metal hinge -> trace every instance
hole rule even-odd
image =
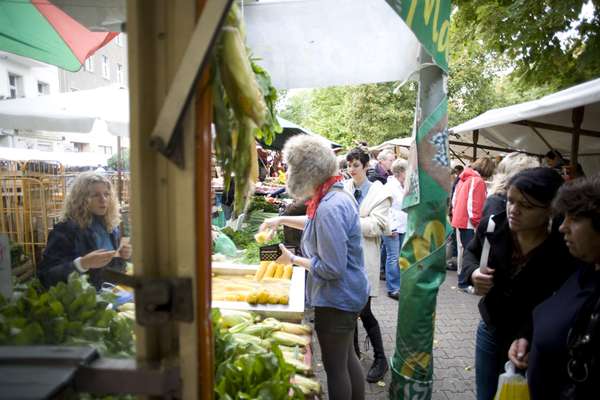
[[[191,278],[144,278],[132,276],[106,268],[103,272],[103,278],[110,282],[131,287],[135,289],[135,302],[136,322],[143,326],[154,326],[161,325],[169,321],[192,322],[194,318],[193,286]]]

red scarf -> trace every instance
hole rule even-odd
[[[305,203],[307,206],[307,216],[309,219],[313,219],[320,202],[325,195],[334,184],[342,180],[342,176],[333,176],[316,188],[315,193],[310,200]]]

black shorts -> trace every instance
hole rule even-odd
[[[314,322],[316,331],[322,333],[339,334],[343,334],[354,331],[359,313],[345,311],[329,307],[315,307],[315,317]]]

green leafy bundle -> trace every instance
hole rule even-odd
[[[281,351],[277,345],[273,345],[269,351],[254,344],[233,339],[233,335],[225,330],[220,323],[220,312],[214,308],[212,315],[215,352],[215,396],[217,400],[250,399],[300,399],[304,398],[299,388],[290,382],[296,369],[285,362]]]
[[[243,213],[253,189],[253,184],[258,178],[258,162],[255,137],[262,138],[270,142],[282,129],[276,118],[275,105],[277,98],[277,91],[272,85],[269,75],[265,70],[252,61],[245,43],[245,30],[241,13],[238,5],[234,4],[220,33],[211,70],[212,74],[211,80],[213,96],[213,119],[216,131],[215,152],[218,160],[223,170],[225,190],[228,190],[234,176],[235,193],[234,212],[236,216]]]
[[[251,213],[256,210],[261,210],[268,213],[275,213],[275,214],[279,213],[279,208],[277,205],[270,203],[266,200],[265,196],[253,196],[246,212]]]
[[[46,291],[36,279],[32,281],[24,287],[24,291],[11,302],[0,295],[0,345],[56,345],[60,344],[73,345],[90,344],[97,348],[102,355],[117,357],[126,357],[134,355],[133,322],[126,318],[107,308],[112,299],[110,294],[98,295],[94,287],[88,283],[86,276],[73,273],[69,277],[67,283],[62,282]]]

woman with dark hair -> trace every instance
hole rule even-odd
[[[559,191],[554,204],[555,211],[565,216],[560,228],[567,246],[571,254],[578,259],[577,269],[555,294],[536,307],[533,313],[533,335],[515,340],[509,351],[509,358],[520,368],[528,368],[527,374],[532,400],[570,399],[578,400],[599,398],[600,390],[600,327],[597,323],[600,307],[600,174],[590,178],[583,178],[566,183]]]
[[[357,147],[350,151],[346,156],[349,174],[353,178],[344,182],[344,187],[346,191],[352,194],[357,201],[362,235],[362,244],[366,269],[370,285],[369,299],[360,314],[360,318],[365,329],[369,340],[372,345],[374,354],[374,361],[367,374],[366,380],[371,383],[380,381],[385,375],[389,367],[386,359],[380,326],[371,309],[371,298],[379,295],[379,275],[381,259],[381,245],[383,236],[391,234],[389,223],[389,213],[392,203],[392,192],[383,186],[381,182],[377,180],[371,182],[367,177],[368,164],[370,157],[363,149]],[[358,342],[358,332],[355,332],[355,344],[357,353],[359,353]]]
[[[563,180],[555,170],[547,168],[531,168],[520,172],[511,178],[508,184],[506,211],[492,216],[480,223],[474,238],[465,251],[464,266],[466,275],[478,294],[484,295],[478,304],[481,318],[477,331],[475,357],[477,400],[489,400],[493,398],[498,385],[498,377],[503,371],[503,366],[508,359],[507,353],[512,341],[531,330],[531,313],[534,307],[558,289],[571,273],[572,259],[558,231],[551,228],[551,203]]]
[[[361,228],[356,202],[353,197],[344,191],[338,173],[338,163],[329,145],[322,138],[306,135],[297,135],[287,141],[283,150],[285,162],[288,166],[287,190],[295,200],[307,200],[307,213],[302,216],[281,216],[265,220],[260,230],[273,230],[281,225],[303,230],[301,242],[302,256],[295,256],[281,244],[282,255],[277,261],[284,264],[295,264],[307,269],[306,300],[315,310],[314,324],[322,355],[323,363],[326,373],[329,398],[333,400],[359,400],[365,397],[364,373],[353,348],[353,338],[357,317],[367,302],[369,290],[361,244]]]

